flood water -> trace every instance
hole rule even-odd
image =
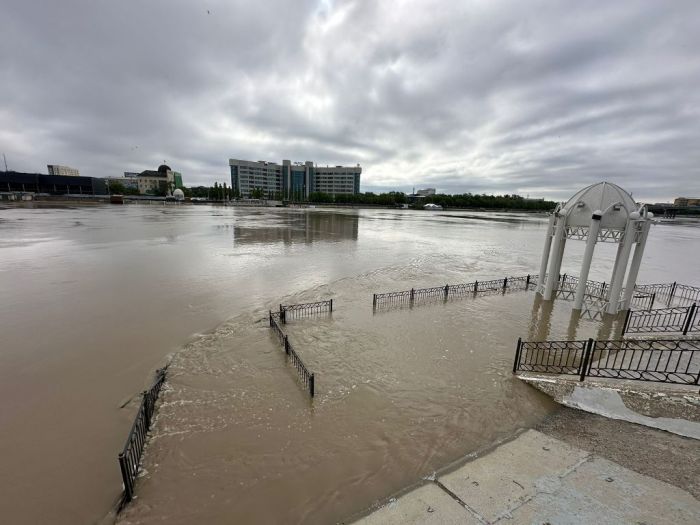
[[[0,515],[6,523],[96,523],[107,517],[120,493],[121,483],[117,459],[135,414],[139,392],[150,382],[154,370],[170,361],[170,371],[134,501],[119,518],[126,523],[331,523],[340,521],[456,459],[545,416],[553,407],[547,399],[511,378],[510,371],[516,337],[596,337],[610,328],[584,319],[572,325],[569,302],[542,305],[531,292],[518,292],[373,312],[371,293],[536,273],[546,224],[544,215],[390,210],[263,209],[131,205],[122,207],[0,208],[0,447],[4,455],[0,485]],[[700,251],[700,230],[694,222],[655,225],[650,235],[639,281],[698,283],[694,263]],[[267,310],[277,305],[331,298],[335,301],[333,314],[292,321],[285,327],[298,352],[316,374],[317,397],[311,402],[265,322]],[[609,281],[615,246],[602,246],[597,252],[590,278]],[[569,242],[563,271],[576,274],[583,243]]]

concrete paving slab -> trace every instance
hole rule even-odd
[[[565,443],[533,430],[529,430],[512,441],[446,475],[439,478],[439,482],[463,501],[486,521],[493,522],[520,506],[541,491],[553,492],[558,488],[561,478],[590,456],[589,453],[570,446]]]
[[[700,523],[700,502],[683,490],[635,472],[602,458],[593,457],[549,487],[541,486],[542,491],[500,521],[510,523],[547,523],[566,524],[595,523],[599,525],[626,523],[642,524],[646,523],[688,525]]]
[[[476,525],[481,523],[474,517],[463,506],[434,483],[430,483],[422,486],[402,496],[355,523],[363,525],[416,525],[420,524],[431,525]]]

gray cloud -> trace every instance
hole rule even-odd
[[[363,164],[363,189],[388,190],[430,185],[447,192],[517,193],[563,199],[584,184],[603,179],[618,182],[640,198],[653,201],[700,193],[700,36],[697,28],[700,6],[696,1],[565,2],[465,2],[239,1],[33,1],[6,0],[0,8],[0,72],[0,146],[13,170],[44,170],[47,163],[75,165],[86,175],[102,176],[156,167],[163,159],[182,172],[188,185],[227,180],[227,158],[315,160],[320,164]]]

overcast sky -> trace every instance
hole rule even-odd
[[[163,160],[182,174],[186,185],[229,181],[228,159],[314,161],[321,165],[363,165],[362,191],[403,190],[432,186],[443,192],[512,193],[563,200],[587,183],[609,179],[650,202],[700,194],[700,1],[659,0],[641,1],[425,1],[157,0],[1,0],[0,15],[0,150],[6,154],[9,170],[45,172],[47,163],[72,165],[88,176],[119,176],[122,172],[155,169]]]

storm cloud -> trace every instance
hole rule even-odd
[[[563,199],[585,184],[601,180],[614,181],[650,202],[700,194],[700,3],[696,1],[555,2],[533,1],[285,1],[73,0],[51,1],[3,0],[0,10],[0,146],[13,170],[44,172],[48,163],[67,164],[90,176],[119,176],[122,172],[153,169],[163,161],[182,173],[187,186],[228,180],[228,158],[315,161],[319,164],[363,165],[363,191],[433,186],[443,192],[508,193]]]

